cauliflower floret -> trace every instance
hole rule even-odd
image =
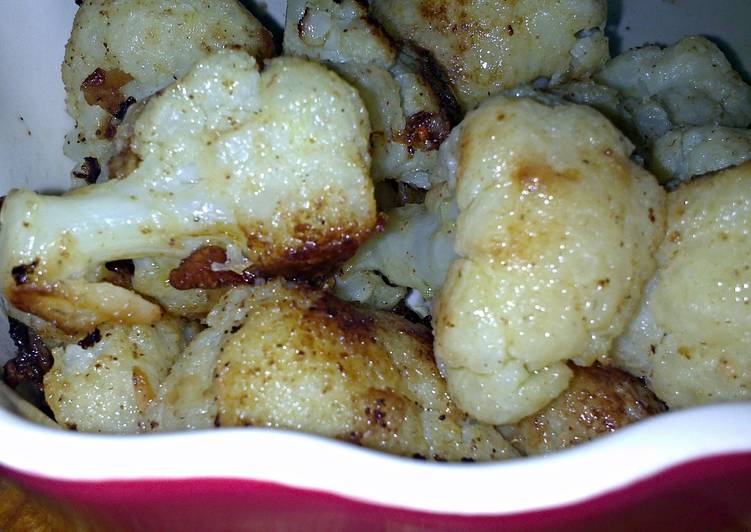
[[[261,74],[254,59],[245,53],[224,51],[196,64],[185,77],[149,100],[138,113],[128,149],[137,158],[137,167],[126,178],[81,188],[58,198],[16,189],[7,196],[0,214],[0,267],[4,296],[17,308],[44,318],[68,333],[86,333],[108,320],[132,325],[152,323],[160,316],[160,308],[131,291],[105,282],[92,282],[92,271],[105,262],[121,259],[164,256],[183,258],[206,246],[239,249],[248,267],[242,272],[234,272],[235,283],[260,275],[304,274],[329,268],[334,261],[347,259],[375,226],[376,213],[369,167],[367,113],[356,91],[334,74],[319,65],[293,57],[269,61]]]
[[[459,208],[454,249],[460,257],[451,264],[433,315],[436,338],[436,356],[445,371],[452,396],[460,407],[484,422],[511,423],[537,411],[566,388],[572,374],[565,361],[569,360],[586,367],[609,351],[612,340],[621,334],[637,308],[643,284],[654,271],[653,253],[663,233],[664,194],[653,177],[629,159],[633,146],[601,115],[588,107],[573,105],[548,106],[527,98],[513,99],[500,96],[490,100],[466,118],[442,149],[456,145],[454,172],[447,172]]]
[[[555,93],[571,101],[593,106],[610,118],[636,142],[638,150],[658,179],[672,187],[694,176],[742,163],[751,156],[748,130],[744,130],[751,122],[751,87],[744,82],[716,45],[704,38],[695,36],[685,38],[670,47],[648,46],[626,52],[614,58],[595,77],[597,82],[578,82],[551,89]]]
[[[573,374],[569,387],[559,396],[539,411],[513,425],[506,425],[498,429],[524,456],[542,454],[570,447],[586,442],[640,420],[665,411],[665,405],[659,401],[643,382],[627,373],[615,368],[596,365],[589,367],[580,367],[570,364]]]
[[[607,39],[602,32],[606,19],[606,2],[602,0],[574,0],[563,2],[556,0],[507,0],[491,2],[447,0],[370,0],[373,14],[393,37],[401,41],[411,41],[431,53],[445,72],[454,89],[457,98],[465,111],[474,108],[488,96],[518,85],[531,82],[541,77],[550,78],[554,83],[568,79],[586,77],[609,58]]]
[[[449,118],[456,105],[428,74],[422,56],[406,48],[399,48],[369,16],[366,7],[354,0],[293,0],[287,3],[284,44],[285,53],[322,61],[358,89],[369,112],[372,127],[371,140],[373,155],[372,178],[376,181],[394,179],[422,188],[429,188],[429,175],[435,167],[438,147],[448,134],[452,125]]]
[[[336,279],[335,292],[344,299],[368,304],[377,308],[393,308],[406,293],[404,286],[415,290],[425,299],[432,299],[443,284],[449,265],[456,256],[454,249],[454,237],[457,209],[446,184],[442,184],[433,188],[427,195],[424,203],[407,205],[387,211],[387,222],[382,232],[378,232],[366,241],[343,267]],[[403,294],[400,298],[383,298],[389,292]],[[373,272],[384,276],[397,287],[390,286]]]
[[[236,0],[184,0],[177,3],[166,0],[86,0],[80,7],[74,20],[71,37],[67,45],[62,70],[68,112],[76,122],[76,127],[67,136],[64,153],[78,163],[87,158],[84,169],[74,170],[74,176],[84,177],[90,181],[96,180],[96,167],[104,178],[109,175],[108,162],[114,152],[112,138],[120,120],[130,104],[144,99],[183,76],[194,63],[205,58],[214,51],[226,48],[241,49],[259,58],[271,57],[275,52],[271,34]]]
[[[143,326],[110,325],[97,330],[79,342],[52,349],[54,365],[44,378],[45,398],[59,424],[67,428],[88,432],[129,433],[142,432],[150,430],[144,416],[146,409],[154,400],[174,361],[185,346],[181,321],[173,318],[165,318],[151,325]]]
[[[368,15],[366,7],[356,0],[289,0],[287,4],[284,37],[284,47],[285,53],[305,56],[322,62],[367,64],[388,68],[394,63],[396,56],[396,46],[380,27],[372,23]]]
[[[674,184],[689,180],[693,176],[701,175],[738,165],[751,158],[751,130],[718,126],[699,126],[671,130],[654,142],[650,156],[650,169],[661,180]]]
[[[454,406],[432,357],[432,338],[428,329],[393,315],[342,302],[326,292],[275,281],[266,284],[232,289],[206,319],[210,327],[199,334],[173,367],[150,418],[160,430],[192,429],[219,426],[256,426],[279,427],[315,433],[406,456],[419,455],[430,460],[490,460],[517,455],[493,426],[476,422]]]
[[[638,375],[647,377],[650,388],[672,408],[724,401],[751,399],[751,247],[751,161],[742,165],[691,182],[668,194],[667,233],[657,255],[658,271],[649,285],[639,314],[616,344],[612,355],[621,366]]]
[[[688,37],[667,48],[649,46],[626,52],[611,60],[595,77],[598,82],[618,90],[626,99],[624,104],[632,116],[639,131],[648,139],[653,139],[665,133],[673,127],[714,124],[735,127],[747,127],[751,121],[751,89],[732,68],[722,52],[713,43],[702,37]]]

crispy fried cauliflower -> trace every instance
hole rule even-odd
[[[208,317],[209,328],[199,334],[173,367],[150,418],[160,430],[192,429],[219,426],[257,426],[278,427],[315,433],[406,456],[419,456],[433,460],[490,460],[517,455],[494,427],[474,421],[452,404],[432,355],[430,330],[391,314],[343,302],[324,292],[276,281],[260,286],[233,288]]]
[[[422,56],[406,48],[399,48],[369,16],[366,7],[356,0],[290,0],[287,5],[284,39],[284,53],[318,60],[330,67],[358,89],[368,110],[372,123],[371,142],[373,153],[372,177],[376,181],[394,179],[422,188],[429,188],[429,175],[435,166],[438,147],[450,131],[451,123],[448,117],[456,103],[450,102],[446,113],[444,92],[438,91],[427,75]]]
[[[62,70],[68,112],[77,125],[67,136],[64,153],[77,162],[85,161],[83,167],[74,171],[74,175],[90,181],[96,180],[97,168],[102,178],[109,175],[108,161],[114,153],[112,138],[119,123],[131,103],[145,99],[184,75],[192,65],[220,49],[244,50],[258,58],[269,58],[275,53],[271,34],[236,0],[184,0],[177,3],[165,0],[85,0],[75,15],[71,37],[66,48]]]
[[[254,59],[243,52],[224,50],[196,64],[184,78],[159,93],[138,110],[126,150],[136,167],[126,178],[81,188],[58,198],[16,189],[7,196],[0,214],[0,269],[4,296],[11,305],[48,320],[67,333],[88,333],[101,323],[113,321],[131,325],[154,323],[162,313],[160,307],[123,287],[96,280],[95,273],[103,263],[120,259],[150,257],[186,257],[208,247],[239,250],[238,263],[227,265],[241,271],[217,271],[223,264],[207,263],[203,278],[210,287],[213,273],[230,284],[260,275],[286,275],[325,270],[338,260],[346,259],[375,226],[376,214],[369,169],[367,113],[356,91],[324,67],[293,57],[269,61],[261,74]],[[201,287],[184,283],[183,288]]]
[[[626,372],[613,368],[596,365],[588,367],[569,366],[573,374],[568,388],[555,399],[539,411],[514,424],[500,427],[501,433],[525,456],[542,454],[571,447],[591,440],[601,435],[613,432],[625,426],[645,418],[665,411],[665,407],[643,383]]]
[[[109,325],[97,330],[79,342],[53,349],[54,365],[44,378],[45,397],[58,423],[64,427],[86,432],[131,433],[151,430],[144,415],[148,406],[154,401],[161,385],[178,355],[185,346],[182,323],[175,318],[165,318],[153,324],[142,326]]]
[[[653,177],[629,159],[634,146],[598,112],[587,107],[570,104],[551,106],[529,99],[498,96],[468,115],[441,149],[456,148],[448,176],[459,209],[454,246],[459,258],[453,261],[438,297],[433,318],[437,359],[444,369],[452,396],[460,407],[482,421],[499,424],[512,423],[538,410],[567,388],[571,375],[568,359],[586,367],[609,351],[613,339],[621,334],[638,306],[643,284],[655,270],[653,255],[664,229],[664,194]]]
[[[661,181],[673,186],[694,176],[738,164],[751,157],[748,127],[751,122],[751,87],[743,81],[717,46],[705,38],[695,36],[685,38],[668,47],[648,46],[626,52],[610,60],[595,77],[595,82],[578,82],[551,89],[556,93],[572,101],[593,106],[608,116],[635,141],[640,152],[646,159],[649,167]]]
[[[695,180],[668,194],[667,233],[657,255],[658,271],[650,283],[639,314],[615,345],[614,358],[620,365],[637,375],[645,376],[654,392],[672,408],[724,401],[751,399],[751,162]]]
[[[473,109],[487,97],[506,89],[544,77],[555,83],[573,78],[586,77],[608,59],[608,42],[602,31],[606,20],[606,2],[602,0],[518,0],[483,1],[437,0],[370,0],[373,14],[393,37],[402,41],[409,41],[430,52],[445,72],[454,89],[457,99],[465,111]]]

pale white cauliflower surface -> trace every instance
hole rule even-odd
[[[633,117],[637,127],[646,138],[653,139],[664,134],[673,127],[682,126],[715,124],[733,127],[747,127],[751,121],[751,89],[733,69],[718,47],[704,37],[687,37],[669,47],[648,46],[624,53],[613,59],[595,76],[596,80],[619,91],[626,99],[624,104]]]
[[[650,169],[660,178],[684,182],[695,176],[738,165],[751,158],[751,129],[744,129],[719,126],[696,126],[672,130],[656,140],[651,151]]]
[[[751,398],[751,162],[695,180],[668,194],[667,233],[657,255],[658,272],[650,283],[640,313],[614,348],[614,357],[624,367],[635,374],[645,376],[654,392],[673,409],[699,404]]]
[[[374,180],[395,179],[422,188],[429,187],[429,175],[435,167],[438,145],[449,132],[450,124],[441,107],[440,98],[420,71],[419,60],[407,50],[401,50],[368,15],[367,8],[356,0],[291,0],[287,5],[284,39],[284,50],[287,54],[307,57],[322,62],[337,72],[360,92],[369,113],[372,127],[371,140],[373,155],[371,175]]]
[[[389,68],[396,59],[396,46],[380,27],[373,24],[368,18],[367,8],[356,0],[289,0],[287,4],[284,38],[284,48],[286,53],[294,55],[302,55],[316,60],[337,63],[369,64]]]
[[[343,297],[382,308],[392,308],[398,301],[391,298],[383,299],[383,294],[389,292],[385,283],[378,277],[371,279],[372,272],[379,272],[398,287],[407,287],[418,291],[423,298],[432,299],[443,284],[450,263],[456,256],[454,249],[454,237],[457,209],[454,201],[448,196],[447,185],[441,185],[429,191],[425,203],[407,205],[387,211],[387,222],[383,230],[370,238],[360,247],[354,257],[343,266],[341,275],[337,276],[336,292]],[[366,288],[358,281],[366,275]]]
[[[376,218],[372,183],[368,175],[368,117],[358,93],[325,67],[296,58],[270,60],[261,74],[254,59],[244,52],[219,52],[196,64],[186,76],[151,99],[139,112],[128,149],[137,159],[137,168],[125,178],[82,188],[57,198],[24,191],[12,191],[5,200],[0,217],[0,267],[5,297],[16,307],[49,320],[67,332],[89,332],[98,324],[112,320],[132,324],[150,323],[159,318],[160,308],[132,292],[108,283],[91,283],[90,272],[106,261],[145,257],[184,257],[201,245],[235,246],[251,266],[261,272],[313,269],[349,255],[374,227]]]
[[[71,344],[53,349],[54,365],[44,379],[45,398],[59,424],[65,427],[85,432],[131,433],[151,430],[144,416],[147,409],[156,398],[160,386],[178,355],[185,346],[181,322],[173,318],[165,318],[151,325],[143,326],[109,325],[99,331],[101,339],[92,345]]]
[[[568,359],[585,366],[609,351],[613,339],[622,333],[637,308],[644,282],[654,273],[654,254],[664,229],[664,194],[653,177],[629,159],[633,145],[594,109],[576,105],[547,106],[530,99],[495,97],[467,116],[456,134],[455,174],[449,176],[459,210],[454,248],[460,257],[451,264],[433,316],[437,360],[444,368],[452,396],[459,406],[482,421],[500,424],[514,422],[538,410],[565,389],[572,373],[565,364]]]
[[[185,0],[178,2],[163,0],[85,0],[77,12],[62,68],[68,112],[76,122],[76,127],[67,137],[64,153],[78,163],[85,157],[95,157],[99,161],[103,176],[108,175],[107,161],[114,154],[111,139],[107,133],[114,116],[100,106],[88,104],[81,86],[97,67],[108,73],[118,71],[126,75],[126,82],[120,89],[123,101],[129,96],[141,101],[184,75],[192,65],[215,51],[226,48],[241,49],[259,58],[271,57],[275,52],[271,35],[237,0]]]
[[[319,434],[406,456],[419,455],[430,460],[490,460],[517,455],[493,426],[474,421],[454,406],[433,359],[430,330],[394,315],[343,302],[324,292],[276,281],[261,286],[233,288],[207,318],[208,328],[199,334],[179,359],[165,383],[150,418],[159,430],[191,429],[218,426],[264,426],[285,428]]]
[[[717,46],[703,37],[687,37],[668,47],[648,46],[628,51],[610,60],[600,72],[595,75],[596,82],[576,82],[552,89],[557,94],[569,100],[593,106],[605,114],[637,142],[649,169],[662,181],[672,187],[692,177],[738,164],[751,158],[751,134],[747,128],[751,122],[751,87],[743,81]]]
[[[457,0],[372,0],[370,4],[374,15],[392,36],[400,40],[411,41],[430,52],[445,71],[454,88],[457,99],[465,110],[473,109],[488,96],[523,83],[529,83],[540,77],[550,78],[554,82],[572,78],[586,77],[609,58],[607,38],[602,33],[606,18],[606,2],[601,0],[529,0],[467,3]]]

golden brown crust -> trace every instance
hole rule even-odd
[[[573,374],[569,388],[540,411],[512,425],[503,427],[502,432],[517,450],[527,455],[541,454],[570,447],[593,439],[603,434],[615,431],[627,425],[666,410],[665,406],[646,386],[642,381],[621,370],[596,364],[590,367],[580,367],[570,364]]]

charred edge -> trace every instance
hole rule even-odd
[[[409,42],[403,46],[403,50],[417,61],[418,71],[425,79],[440,102],[440,107],[451,127],[455,126],[463,119],[463,113],[453,90],[447,74],[444,70],[433,57],[431,53],[413,42]]]
[[[169,282],[171,286],[179,290],[185,290],[197,288],[211,289],[242,284],[247,281],[245,276],[232,271],[212,271],[212,263],[224,264],[227,259],[225,251],[221,247],[209,245],[197,249],[181,262],[179,266],[169,273]]]
[[[95,184],[101,174],[101,168],[98,159],[94,157],[85,157],[79,171],[76,171],[72,174],[77,178],[82,179],[88,184]]]
[[[451,130],[451,125],[447,117],[439,113],[420,111],[409,116],[406,121],[405,128],[396,135],[396,140],[401,143],[407,145],[412,154],[415,150],[426,151],[437,150],[445,139],[447,138]]]
[[[92,347],[101,340],[101,334],[98,328],[97,328],[77,343],[80,347],[84,349],[88,349]]]
[[[130,96],[120,104],[115,114],[113,115],[116,119],[121,120],[124,118],[128,110],[132,105],[136,103],[136,98]]]
[[[51,352],[39,335],[24,324],[14,319],[9,317],[9,334],[18,351],[15,357],[5,364],[3,370],[3,379],[6,384],[14,389],[25,383],[40,395],[42,391],[43,377],[52,368],[53,360]]]
[[[134,78],[130,75],[118,69],[114,69],[107,71],[101,68],[97,68],[81,83],[81,89],[84,95],[85,101],[92,106],[96,105],[103,109],[115,117],[121,107],[127,100],[119,90]]]
[[[121,287],[129,289],[132,288],[132,279],[135,271],[135,267],[133,261],[129,259],[122,259],[124,260],[113,261],[105,263],[105,267],[107,271],[103,276],[102,280]]]
[[[29,264],[21,264],[16,266],[12,268],[11,273],[16,285],[18,286],[26,284],[30,282],[29,276],[33,273],[39,263],[38,259],[33,262]]]
[[[413,324],[420,325],[421,327],[415,329],[415,334],[421,338],[432,341],[433,337],[432,332],[431,316],[427,316],[423,318],[416,314],[413,310],[406,306],[405,300],[401,300],[391,311]],[[391,283],[387,281],[387,284],[391,285]],[[384,276],[380,276],[386,280]],[[422,328],[423,326],[426,330]]]
[[[370,233],[366,235],[338,235],[328,240],[318,241],[305,241],[300,247],[288,249],[279,257],[272,260],[269,264],[247,269],[244,274],[248,279],[282,277],[289,280],[300,281],[318,278],[334,270],[343,262],[353,255],[361,243]]]

